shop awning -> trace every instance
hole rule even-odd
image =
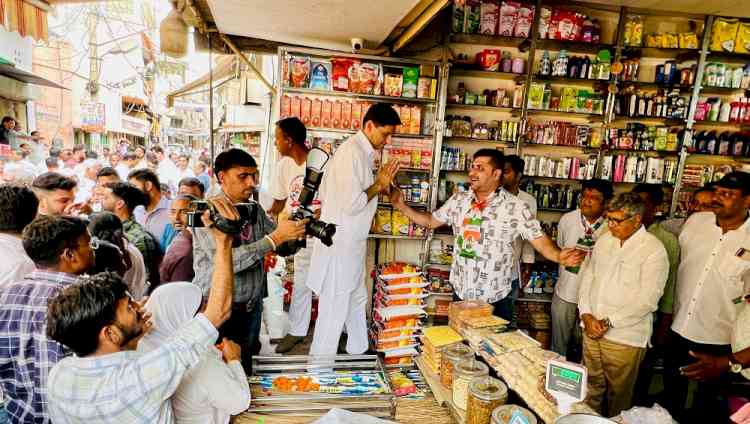
[[[0,63],[0,74],[13,79],[26,83],[56,88],[67,89],[63,86],[55,82],[29,72],[24,71],[6,63]]]
[[[236,71],[236,58],[234,55],[220,56],[216,64],[213,69],[213,76],[214,88],[229,77],[233,77]],[[202,88],[208,85],[210,80],[210,74],[208,73],[178,89],[167,94],[167,103],[168,107],[172,107],[174,103],[174,98],[200,93]]]

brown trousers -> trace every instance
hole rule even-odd
[[[618,416],[621,411],[631,408],[633,392],[640,364],[645,356],[646,348],[634,347],[606,340],[605,338],[593,339],[584,334],[583,343],[583,361],[588,371],[588,383],[586,403],[596,411],[606,417]],[[607,403],[605,409],[603,406],[605,395]]]

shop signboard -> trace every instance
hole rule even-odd
[[[121,119],[121,125],[123,132],[128,134],[135,135],[141,137],[145,137],[148,132],[148,121],[141,119],[135,118],[130,116],[124,115]]]
[[[105,104],[103,103],[88,102],[81,105],[81,128],[85,131],[91,133],[105,133],[106,119]]]
[[[32,62],[33,42],[32,38],[28,36],[24,38],[19,33],[8,31],[0,25],[0,63],[8,63],[23,71],[32,72]]]

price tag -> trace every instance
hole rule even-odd
[[[574,403],[583,401],[586,397],[587,379],[587,371],[585,367],[579,364],[563,361],[552,360],[548,362],[546,373],[546,383],[545,388],[551,395],[557,399],[559,412],[562,414],[566,414],[570,412],[570,406]]]

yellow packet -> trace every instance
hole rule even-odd
[[[735,40],[737,35],[739,23],[738,19],[717,18],[714,22],[711,33],[711,37],[710,50],[717,51],[734,52],[735,46]]]
[[[735,52],[740,53],[750,53],[750,23],[741,22],[739,26],[736,38],[735,47]]]
[[[679,44],[678,43],[678,38],[677,34],[673,33],[665,33],[662,37],[662,47],[665,48],[678,48]]]
[[[392,213],[392,220],[391,218],[392,225],[391,229],[393,235],[405,236],[409,236],[409,231],[410,221],[408,217],[398,210],[394,210]]]
[[[645,43],[646,47],[651,47],[656,48],[661,47],[662,41],[662,34],[658,33],[651,33],[646,36]]]
[[[392,234],[392,227],[391,210],[387,208],[378,208],[375,219],[375,225],[374,232],[380,234]]]
[[[698,49],[698,41],[697,34],[692,32],[686,33],[679,33],[679,47],[687,49]]]

